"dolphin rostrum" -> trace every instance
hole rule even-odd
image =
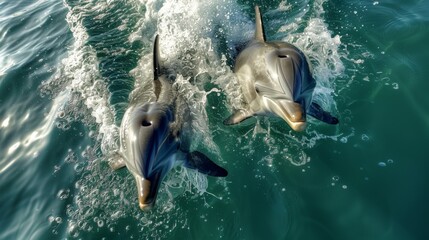
[[[224,121],[224,124],[229,125],[236,124],[254,115],[276,115],[286,121],[294,131],[303,131],[306,126],[306,113],[324,122],[331,124],[337,124],[338,120],[329,113],[325,111],[316,103],[311,101],[316,82],[311,73],[309,62],[305,54],[299,49],[293,45],[285,42],[266,42],[261,15],[258,6],[255,7],[256,21],[255,37],[236,58],[234,71],[241,87],[246,107],[237,111]]]
[[[130,104],[123,117],[120,129],[120,155],[123,157],[110,162],[110,166],[114,169],[116,169],[126,166],[135,178],[138,192],[138,198],[140,209],[146,209],[154,205],[161,182],[177,161],[182,162],[184,166],[212,176],[223,177],[227,175],[227,171],[213,162],[206,156],[202,153],[197,151],[191,152],[187,148],[189,139],[184,139],[186,134],[181,134],[184,122],[188,120],[183,116],[190,113],[183,106],[187,104],[177,103],[178,99],[177,95],[173,89],[171,80],[167,78],[164,70],[160,65],[158,37],[157,35],[154,42],[153,55],[154,78],[153,83],[155,96],[147,98],[143,101],[131,100]]]

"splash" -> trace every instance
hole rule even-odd
[[[209,133],[207,105],[207,97],[211,94],[220,95],[218,86],[211,84],[221,82],[227,84],[234,84],[230,79],[233,75],[227,63],[227,56],[217,53],[220,43],[213,39],[223,38],[225,34],[231,35],[232,26],[236,29],[235,25],[230,23],[231,19],[243,19],[242,13],[235,9],[241,9],[235,4],[228,1],[211,1],[207,2],[189,1],[178,1],[170,0],[161,4],[154,1],[144,1],[148,10],[140,28],[130,40],[134,41],[138,39],[144,42],[150,42],[149,46],[151,46],[152,35],[138,36],[144,30],[148,29],[149,24],[151,29],[156,22],[157,33],[160,37],[160,55],[168,69],[176,77],[175,84],[178,91],[190,101],[192,115],[197,116],[194,120],[192,128],[197,134],[196,138],[202,141],[194,141],[198,145],[193,145],[193,148],[206,147],[220,157]],[[140,80],[135,82],[132,98],[136,97],[140,91],[151,78],[151,51],[147,51],[141,58],[137,66],[132,72],[133,77]]]
[[[294,4],[293,7],[285,1],[281,1],[276,9],[265,11],[263,18],[271,19],[264,22],[266,34],[271,34],[268,39],[285,41],[294,44],[305,52],[313,66],[313,74],[318,82],[313,95],[313,100],[317,102],[326,110],[334,113],[338,112],[334,98],[336,86],[335,79],[344,75],[345,68],[341,59],[346,56],[340,51],[341,41],[341,36],[337,35],[333,36],[323,18],[324,10],[323,6],[324,0],[311,3]],[[261,139],[257,136],[260,132],[265,136],[263,141],[267,150],[267,154],[263,159],[270,167],[273,163],[272,159],[282,159],[294,165],[300,166],[310,161],[310,157],[306,153],[306,149],[314,147],[319,140],[326,139],[337,141],[342,137],[348,138],[351,134],[340,133],[326,134],[315,131],[313,125],[320,125],[318,121],[309,118],[310,124],[304,135],[285,129],[283,122],[265,118],[261,120],[258,119],[254,128],[246,133],[244,139],[253,144]],[[233,109],[241,109],[243,102],[241,92],[237,91],[240,87],[232,76],[230,79],[218,79],[218,85],[228,93],[227,99]],[[246,34],[239,40],[226,34],[227,42],[247,42],[253,37],[254,21],[245,20],[246,27],[243,29],[252,29],[250,34]]]
[[[87,1],[69,1],[64,3],[69,11],[66,19],[75,40],[62,64],[53,78],[43,83],[40,89],[42,95],[56,99],[60,96],[64,96],[65,100],[56,115],[56,127],[68,132],[74,122],[82,123],[89,130],[87,136],[95,142],[81,152],[70,151],[64,162],[73,166],[77,180],[72,189],[63,189],[57,196],[59,201],[71,201],[67,206],[66,219],[58,223],[54,215],[50,221],[54,231],[60,229],[58,225],[66,225],[67,235],[74,238],[84,237],[91,232],[98,231],[118,234],[130,231],[140,233],[136,238],[149,237],[164,237],[178,226],[187,227],[186,214],[174,200],[183,196],[197,196],[205,202],[205,198],[223,198],[209,193],[209,183],[206,176],[195,171],[181,167],[175,167],[163,182],[158,195],[157,206],[149,213],[143,212],[138,208],[134,178],[125,170],[113,173],[106,163],[106,159],[115,157],[119,149],[118,142],[118,127],[115,123],[116,111],[110,102],[112,95],[109,76],[103,75],[103,55],[122,54],[130,49],[115,51],[103,46],[104,42],[97,42],[97,33],[88,24],[87,19],[109,23],[109,13],[125,2],[103,1],[99,2]],[[130,46],[142,45],[136,67],[128,73],[135,81],[128,99],[150,98],[153,94],[152,85],[152,42],[156,26],[166,31],[159,31],[161,56],[169,70],[171,77],[175,79],[174,87],[187,102],[194,120],[189,128],[193,133],[192,149],[202,150],[216,156],[221,162],[220,151],[210,135],[207,111],[207,95],[216,94],[220,91],[213,87],[206,89],[206,78],[200,76],[219,77],[229,70],[224,64],[222,69],[216,66],[219,61],[207,30],[197,32],[199,22],[192,20],[195,32],[191,34],[184,31],[190,24],[180,20],[179,15],[191,20],[196,17],[203,23],[205,11],[213,5],[205,6],[190,1],[188,6],[175,1],[145,1],[144,4],[132,2],[127,6],[138,11],[136,26],[127,37]],[[129,31],[126,21],[115,27],[115,31]],[[187,8],[196,5],[193,12],[189,12]],[[126,102],[118,104],[125,109]],[[125,230],[120,227],[127,222]],[[114,69],[119,72],[124,69]],[[183,38],[178,40],[177,35]]]
[[[41,89],[42,95],[51,95],[66,94],[68,99],[66,103],[58,114],[60,120],[57,124],[58,127],[67,130],[72,121],[81,121],[89,125],[94,124],[97,134],[94,138],[100,142],[101,150],[106,155],[117,150],[118,129],[114,122],[114,113],[109,103],[109,93],[106,82],[100,75],[98,67],[99,65],[95,50],[90,46],[87,43],[89,37],[82,23],[83,19],[82,10],[78,8],[72,8],[68,5],[69,11],[66,18],[75,40],[68,57],[62,60],[62,65],[57,72],[54,77],[43,83]]]

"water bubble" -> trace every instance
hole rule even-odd
[[[379,161],[378,166],[382,167],[386,167],[386,163],[384,162],[380,162]]]
[[[397,83],[392,83],[393,89],[397,90],[398,88],[399,90],[399,84]]]
[[[65,116],[65,112],[64,111],[60,111],[59,113],[58,111],[58,117],[60,118],[64,118]]]
[[[364,141],[368,141],[369,140],[369,136],[365,135],[367,134],[362,134],[361,139]]]
[[[87,158],[88,156],[88,154],[86,150],[82,151],[81,155],[83,158]]]
[[[76,163],[75,167],[74,165],[74,170],[78,173],[82,172],[83,168],[84,170],[84,165],[80,163]]]
[[[55,124],[57,128],[62,129],[63,125],[61,122],[56,122]]]
[[[59,224],[60,223],[62,223],[62,218],[60,217],[56,217],[55,220],[55,222]]]
[[[70,190],[68,189],[64,189],[60,190],[57,194],[57,196],[60,200],[64,200],[68,198],[70,193]]]
[[[75,162],[74,154],[73,152],[69,152],[66,157],[64,161],[67,163],[70,163]]]
[[[268,167],[272,167],[273,165],[273,159],[269,154],[267,157],[266,155],[263,159],[267,164]]]
[[[90,131],[88,134],[88,136],[91,138],[96,136],[94,135],[96,135],[94,131]]]
[[[338,181],[340,179],[339,176],[333,176],[332,179],[334,181]]]
[[[388,164],[392,164],[394,161],[392,159],[388,159],[387,162]]]
[[[348,139],[345,137],[343,137],[339,140],[343,143],[347,143]]]
[[[102,227],[104,225],[104,221],[100,219],[100,220],[97,221],[97,225],[98,227]]]
[[[349,187],[346,185],[342,185],[342,189],[347,189]]]

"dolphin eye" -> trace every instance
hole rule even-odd
[[[288,55],[278,55],[279,58],[288,58]]]
[[[152,125],[152,123],[146,120],[143,120],[141,124],[143,125],[141,126],[147,127]]]

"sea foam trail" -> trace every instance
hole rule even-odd
[[[104,162],[110,155],[118,151],[118,127],[115,123],[115,111],[109,102],[110,95],[108,79],[101,74],[100,52],[110,54],[109,49],[103,47],[104,41],[96,42],[99,36],[107,33],[94,31],[87,28],[88,20],[104,21],[112,8],[117,8],[117,4],[124,4],[128,7],[145,9],[137,22],[137,30],[129,35],[129,43],[139,42],[143,45],[140,59],[136,67],[130,74],[134,79],[134,88],[130,94],[130,99],[151,91],[153,75],[152,68],[152,41],[157,29],[166,29],[160,30],[161,56],[170,72],[176,76],[175,87],[184,98],[188,99],[195,120],[189,128],[195,132],[192,149],[204,150],[216,158],[216,162],[222,161],[219,149],[211,138],[206,109],[207,95],[219,92],[216,88],[204,89],[204,83],[194,80],[207,73],[211,76],[221,76],[230,69],[224,65],[220,70],[217,66],[220,61],[212,47],[209,29],[191,34],[185,30],[190,22],[195,26],[194,18],[204,21],[205,10],[213,6],[200,5],[197,1],[187,3],[193,6],[198,5],[194,12],[189,12],[185,4],[174,1],[146,1],[142,7],[136,2],[91,1],[65,2],[69,12],[66,19],[74,38],[74,42],[56,75],[41,87],[42,94],[52,96],[55,100],[59,96],[66,96],[66,101],[58,114],[59,128],[67,130],[73,121],[84,123],[91,131],[89,136],[95,140],[94,146],[87,147],[82,154],[70,153],[66,161],[76,163],[75,169],[78,179],[75,184],[73,202],[67,206],[67,235],[74,237],[82,236],[93,229],[113,229],[127,218],[132,218],[144,236],[162,236],[167,225],[171,230],[178,226],[187,226],[182,213],[172,200],[177,196],[187,192],[194,196],[206,193],[209,186],[206,176],[195,171],[184,168],[175,168],[167,177],[159,192],[158,205],[149,215],[141,212],[138,208],[134,183],[131,175],[112,172]],[[212,198],[212,195],[203,195],[201,199]],[[181,21],[179,16],[187,18],[189,22]],[[182,40],[178,41],[177,35],[181,36]],[[188,33],[193,38],[186,38]],[[172,33],[168,29],[175,29]]]
[[[68,57],[62,60],[62,64],[55,76],[43,84],[41,90],[43,94],[67,94],[68,100],[59,114],[59,116],[66,116],[65,121],[58,127],[62,128],[69,125],[73,121],[80,120],[87,124],[95,123],[97,127],[97,132],[95,138],[100,144],[101,151],[107,156],[118,150],[117,139],[118,141],[118,129],[114,121],[114,112],[108,101],[109,97],[109,93],[106,82],[101,76],[99,72],[99,62],[97,58],[95,50],[87,43],[89,37],[82,23],[85,16],[84,7],[71,7],[65,3],[69,10],[66,19],[74,38],[74,42],[69,53]],[[101,4],[91,6],[87,11],[100,11]],[[88,8],[90,3],[83,5]]]
[[[175,79],[173,87],[186,102],[190,110],[193,121],[184,125],[185,132],[190,132],[188,137],[193,140],[189,143],[191,150],[201,150],[220,163],[224,162],[219,149],[213,140],[207,112],[207,97],[211,94],[217,94],[221,91],[214,86],[208,86],[211,79],[221,78],[230,71],[229,67],[222,63],[222,58],[218,56],[213,42],[214,36],[213,28],[216,23],[215,17],[218,13],[217,6],[222,4],[217,1],[204,2],[194,1],[170,1],[143,1],[147,9],[145,16],[140,22],[140,27],[136,32],[131,34],[130,41],[139,41],[147,44],[148,51],[144,51],[135,69],[130,72],[135,80],[134,89],[130,95],[130,99],[138,98],[144,91],[153,94],[152,83],[153,76],[152,57],[152,41],[155,34],[160,36],[160,53],[162,62],[171,77]],[[180,178],[175,177],[175,172],[166,179],[165,184],[166,192],[169,196],[172,192],[166,188],[173,183],[186,191],[195,192],[202,194],[208,192],[208,182],[206,176],[195,171],[184,168],[179,168]]]
[[[232,74],[230,68],[225,63],[226,59],[217,53],[216,44],[212,39],[216,39],[216,31],[221,30],[220,14],[229,14],[221,11],[222,1],[211,1],[207,2],[193,1],[178,1],[170,0],[160,4],[150,1],[146,2],[149,10],[141,29],[152,29],[146,25],[156,24],[156,32],[160,37],[160,45],[161,57],[171,73],[178,76],[175,84],[179,92],[188,98],[192,113],[196,118],[192,127],[196,132],[196,138],[193,148],[208,147],[210,151],[219,152],[216,146],[211,139],[206,109],[207,105],[207,95],[212,94],[217,94],[220,90],[214,87],[208,87],[208,83],[214,79],[223,78]],[[136,80],[135,93],[139,92],[142,82],[152,79],[151,52],[147,52],[141,58],[138,65],[133,71],[133,75]],[[143,43],[154,36],[141,35]],[[137,38],[137,34],[133,34],[133,40]],[[149,6],[153,6],[156,10],[150,9]]]
[[[81,1],[73,4],[65,1],[65,5],[68,9],[66,20],[73,35],[74,42],[54,77],[43,83],[41,87],[42,95],[47,95],[53,98],[55,103],[60,99],[64,99],[56,116],[57,127],[66,131],[70,129],[70,125],[76,121],[84,124],[89,130],[89,138],[95,140],[94,146],[89,146],[81,153],[76,153],[70,150],[65,160],[66,164],[73,164],[77,180],[72,188],[66,189],[61,192],[73,192],[73,202],[67,205],[67,219],[61,223],[67,226],[66,236],[77,237],[96,228],[109,228],[113,229],[119,218],[123,217],[129,208],[131,202],[127,198],[135,195],[134,188],[127,187],[134,183],[129,179],[119,179],[115,182],[116,175],[108,167],[104,160],[119,150],[118,143],[119,134],[118,127],[115,123],[115,113],[109,102],[110,94],[107,81],[100,73],[100,63],[95,49],[89,42],[90,36],[83,23],[92,14],[96,14],[96,17],[102,18],[104,13],[112,6],[105,2]],[[58,197],[61,201],[64,193],[59,193]],[[55,227],[52,233],[56,233],[56,227]],[[99,211],[105,212],[100,216]],[[100,198],[105,202],[101,203]]]

